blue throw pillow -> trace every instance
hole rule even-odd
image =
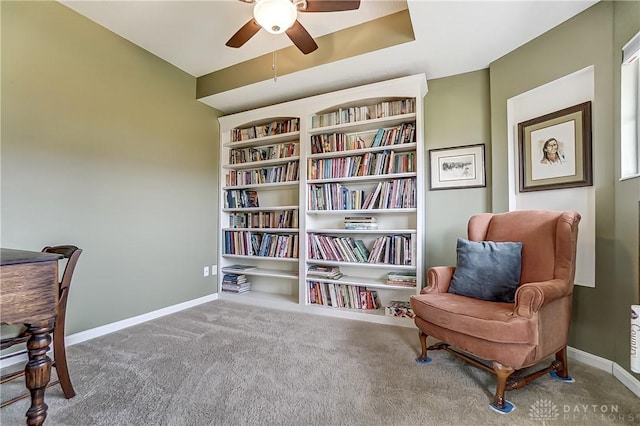
[[[521,258],[522,242],[496,242],[488,241],[476,242],[458,238],[457,243],[457,265],[447,292],[489,301],[504,302],[514,302],[515,293],[520,281],[521,267]]]

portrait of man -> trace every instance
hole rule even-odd
[[[568,121],[556,125],[537,130],[531,131],[531,150],[530,154],[532,169],[531,179],[536,180],[560,177],[565,176],[571,176],[576,173],[575,160],[575,121]]]

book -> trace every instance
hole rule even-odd
[[[229,292],[237,294],[242,294],[246,293],[250,291],[250,285],[246,287],[239,287],[227,286],[223,284],[222,289],[223,292]]]
[[[385,308],[385,315],[397,317],[406,317],[411,318],[416,317],[408,301],[390,301],[388,305]]]
[[[415,287],[417,282],[416,273],[411,271],[407,271],[403,272],[392,272],[388,273],[387,278],[387,284],[391,285],[395,285],[411,287]]]
[[[343,275],[337,266],[312,265],[307,269],[307,275],[331,279],[340,279]]]
[[[350,217],[345,217],[344,220],[345,223],[373,223],[377,222],[377,218],[370,216],[354,216]]]
[[[374,230],[378,229],[378,225],[375,223],[345,223],[344,228],[344,229],[355,230]]]
[[[254,190],[246,190],[247,202],[247,207],[259,207],[259,205],[258,192]]]
[[[223,270],[227,269],[240,270],[247,270],[254,269],[257,267],[253,265],[234,264],[234,265],[227,266],[223,267]]]

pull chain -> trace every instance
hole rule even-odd
[[[272,56],[272,69],[274,72],[274,82],[277,82],[277,57],[276,50],[274,50]]]

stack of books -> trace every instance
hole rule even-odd
[[[340,279],[343,275],[340,270],[338,266],[334,266],[313,265],[308,268],[307,275],[314,277],[317,277],[331,279]]]
[[[249,292],[251,288],[251,282],[247,280],[246,275],[242,274],[226,274],[223,276],[222,287],[223,292],[232,292],[237,294],[241,294]]]
[[[415,272],[407,271],[397,271],[395,272],[389,272],[387,276],[387,284],[392,285],[404,286],[411,287],[415,287],[417,281]]]
[[[405,317],[412,318],[416,316],[412,310],[408,301],[390,301],[389,305],[385,306],[385,314],[390,316],[399,317]]]
[[[344,217],[344,228],[354,230],[374,230],[378,229],[378,226],[376,218],[371,216],[363,217],[354,217]]]

